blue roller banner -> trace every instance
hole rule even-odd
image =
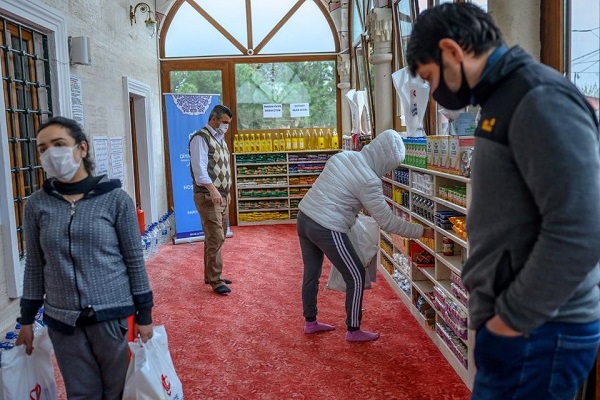
[[[193,184],[190,169],[190,161],[188,147],[189,139],[193,133],[205,126],[208,121],[210,111],[219,103],[219,94],[165,94],[171,175],[175,220],[175,236],[174,243],[202,240],[204,236],[200,218],[194,203],[193,194]]]

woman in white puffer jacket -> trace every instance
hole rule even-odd
[[[357,213],[365,208],[384,230],[410,238],[428,237],[433,239],[433,230],[404,220],[394,215],[384,197],[381,176],[399,166],[405,158],[405,147],[399,134],[393,130],[386,130],[377,136],[359,152],[347,151],[336,154],[329,159],[323,171],[299,204],[297,227],[302,253],[304,268],[302,292],[303,310],[305,321],[305,333],[309,334],[335,329],[332,325],[317,323],[317,295],[324,254],[340,272],[347,286],[346,297],[347,328],[346,340],[359,342],[376,340],[380,334],[360,330],[365,274],[365,270],[347,235],[355,221]]]

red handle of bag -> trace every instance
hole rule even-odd
[[[135,339],[134,332],[134,328],[135,322],[133,314],[132,316],[131,316],[127,318],[128,324],[128,342],[133,342]],[[128,346],[128,349],[129,359],[131,359],[131,351]]]

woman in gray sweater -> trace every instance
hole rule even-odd
[[[153,300],[140,244],[141,240],[133,201],[121,187],[120,181],[92,175],[93,167],[89,152],[89,143],[81,128],[74,120],[55,116],[38,129],[37,141],[42,167],[48,176],[41,189],[32,194],[25,205],[23,224],[27,255],[19,321],[22,325],[16,345],[24,344],[29,355],[32,351],[34,317],[40,306],[44,305],[44,317],[69,399],[92,399],[105,400],[121,398],[128,365],[127,334],[129,316],[135,315],[134,335],[145,342],[153,335],[151,312]]]

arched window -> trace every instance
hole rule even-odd
[[[324,14],[325,8],[320,0],[229,0],[225,2],[218,0],[179,0],[175,4],[165,25],[166,32],[163,36],[164,53],[162,57],[169,58],[217,56],[276,55],[283,54],[320,53],[334,53],[338,51],[337,35],[334,25]]]

